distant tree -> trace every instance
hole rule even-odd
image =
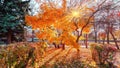
[[[119,48],[119,47],[117,43],[117,39],[116,39],[114,34],[115,30],[114,26],[118,26],[119,25],[115,25],[113,24],[118,24],[119,22],[119,17],[118,19],[119,15],[119,8],[120,6],[116,4],[119,4],[120,2],[120,1],[119,1],[115,3],[112,1],[109,2],[108,2],[102,7],[104,8],[100,8],[102,9],[94,16],[98,17],[96,18],[97,22],[98,22],[100,23],[96,26],[99,26],[99,30],[100,29],[104,30],[106,34],[107,44],[111,43],[110,42],[109,39],[110,41],[110,35],[111,35],[114,41],[117,48],[118,50]],[[105,34],[101,34],[101,37],[105,37]]]
[[[28,9],[28,4],[30,0],[23,1],[21,0],[1,0],[0,5],[0,20],[1,18],[0,23],[0,33],[5,34],[5,37],[7,37],[7,43],[11,43],[13,38],[11,38],[15,36],[13,36],[15,32],[17,36],[18,32],[19,33],[23,34],[24,32],[23,25],[24,27],[24,16],[26,12]],[[20,37],[18,38],[23,38],[21,37]]]

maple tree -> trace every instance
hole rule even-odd
[[[69,45],[74,47],[78,49],[79,48],[79,44],[78,43],[82,34],[87,34],[89,33],[92,26],[91,23],[92,22],[94,21],[94,14],[99,10],[97,9],[96,11],[94,7],[88,7],[90,6],[86,5],[86,3],[90,3],[93,1],[91,0],[89,1],[71,0],[69,2],[65,0],[56,1],[52,1],[48,0],[48,2],[42,2],[44,3],[40,5],[40,10],[42,10],[42,11],[38,13],[38,14],[34,16],[26,15],[25,19],[27,24],[31,26],[32,26],[33,29],[35,29],[39,28],[40,30],[40,32],[35,34],[37,35],[36,36],[44,41],[48,40],[48,43],[54,43],[58,45],[60,44],[65,45]],[[57,5],[56,2],[62,2],[61,6]],[[67,4],[68,2],[70,6],[67,6]],[[74,4],[70,3],[73,2],[74,2]],[[76,3],[79,2],[80,2],[80,4]],[[101,2],[100,6],[102,4]],[[104,4],[104,1],[103,2]]]

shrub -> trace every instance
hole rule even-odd
[[[28,64],[32,66],[34,65],[35,56],[34,53],[35,48],[25,44],[10,44],[12,45],[4,46],[0,47],[0,66],[4,68],[26,68],[24,67],[28,66]]]
[[[112,63],[115,51],[118,50],[112,45],[103,45],[94,43],[92,44],[91,45],[92,58],[98,65],[99,66],[101,67],[99,68],[109,68],[114,67],[113,63]]]

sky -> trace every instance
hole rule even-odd
[[[31,11],[29,11],[29,13],[30,15],[36,15],[41,10],[39,8],[40,8],[40,6],[44,1],[47,1],[47,0],[31,0],[29,4],[30,4],[30,7],[29,8],[31,9]],[[91,3],[89,3],[89,6],[97,5],[97,3],[99,3],[102,2],[103,0],[93,0],[93,1],[91,1]],[[63,3],[61,2],[62,0],[51,0],[51,1],[54,1],[57,2],[56,4],[58,5],[61,5]],[[114,1],[114,2],[120,1],[120,0],[105,0],[110,2],[110,1]],[[82,1],[82,0],[76,0],[76,1]],[[26,1],[26,0],[22,0],[22,1]],[[70,0],[67,0],[69,2]],[[85,0],[83,0],[84,2]],[[67,5],[69,5],[68,3]],[[59,1],[59,4],[58,4]],[[86,1],[87,1],[87,0]],[[87,4],[87,3],[86,3]],[[119,4],[120,4],[120,3]]]

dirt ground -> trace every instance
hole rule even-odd
[[[70,60],[72,58],[78,57],[82,60],[84,60],[93,61],[90,48],[86,48],[84,47],[80,48],[79,54],[78,51],[74,48],[68,47],[64,50],[60,48],[59,49],[51,48],[47,48],[47,49],[43,57],[43,60],[39,63],[40,65],[41,66],[45,64],[50,65],[54,64],[56,61]],[[114,59],[114,61],[113,61],[116,66],[119,67],[120,65],[120,52],[116,52]]]

